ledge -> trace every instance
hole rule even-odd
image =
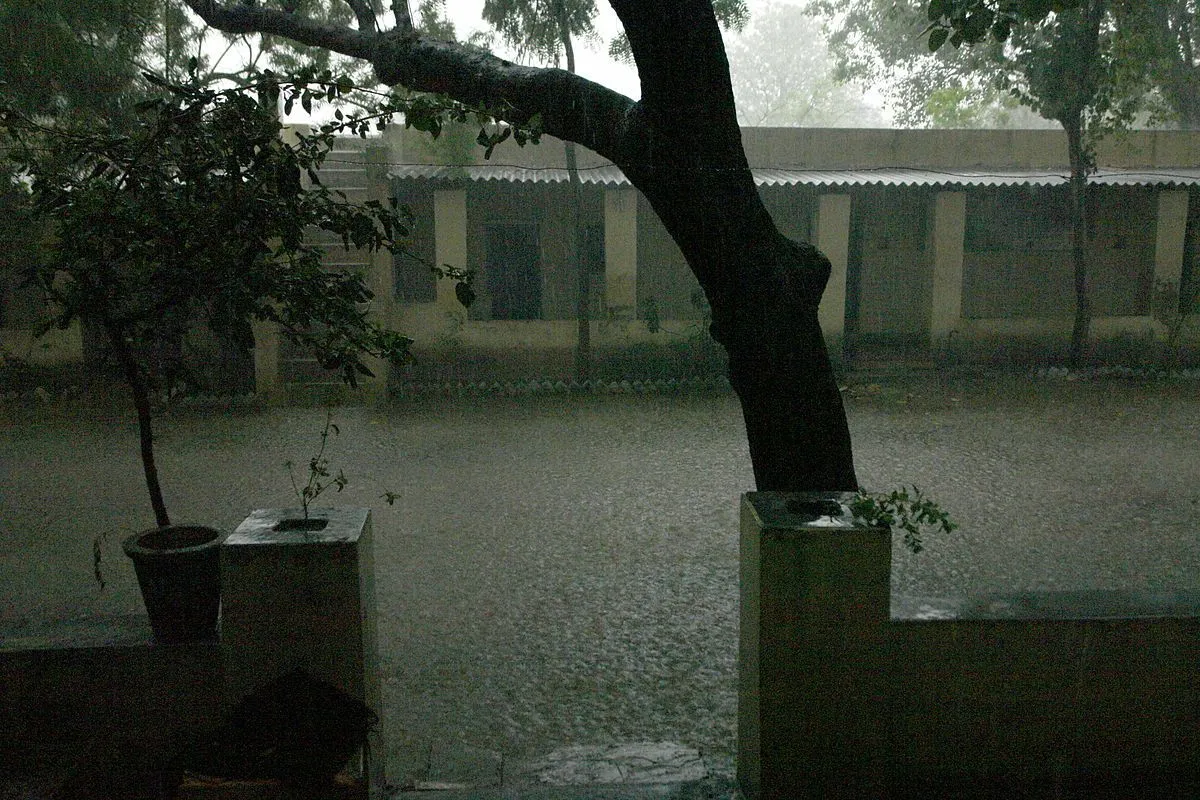
[[[1086,621],[1179,618],[1200,618],[1200,590],[1148,591],[1105,590],[1069,591],[984,594],[947,598],[891,596],[891,622],[976,621]]]
[[[8,628],[0,629],[0,654],[28,651],[149,646],[154,642],[148,618],[144,615],[127,615],[123,616],[100,616],[22,624]]]

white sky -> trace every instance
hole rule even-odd
[[[577,71],[583,76],[636,99],[640,97],[640,88],[634,68],[611,60],[607,55],[607,42],[620,28],[618,20],[605,0],[597,0],[598,12],[597,27],[604,43],[578,48],[576,53]],[[446,0],[447,12],[455,24],[458,37],[465,40],[473,31],[489,29],[480,16],[484,0]],[[765,6],[769,0],[747,0],[752,20],[756,11]],[[790,5],[799,5],[802,0],[774,0],[775,4]],[[726,33],[727,41],[731,34]],[[657,0],[643,0],[649,2]]]

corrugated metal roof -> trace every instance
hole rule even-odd
[[[1068,184],[1068,173],[1043,170],[946,170],[899,168],[840,170],[816,170],[753,168],[755,183],[761,186],[806,186],[836,188],[856,186],[939,187],[946,186],[1059,186]],[[391,174],[394,178],[439,181],[478,181],[559,183],[568,181],[567,169],[560,168],[534,168],[495,164],[466,166],[392,165]],[[1200,185],[1200,168],[1173,167],[1154,169],[1102,169],[1090,177],[1091,183],[1099,185],[1148,185],[1175,187]],[[580,168],[580,180],[584,183],[612,186],[629,185],[629,181],[616,166]]]
[[[872,186],[931,187],[956,186],[1057,186],[1069,184],[1069,173],[1046,170],[948,170],[897,168],[894,169],[816,170],[753,169],[756,182],[760,185],[805,185],[823,187]],[[1145,185],[1178,186],[1200,185],[1200,168],[1165,168],[1148,170],[1101,169],[1089,178],[1096,185]]]
[[[535,168],[496,164],[466,166],[418,165],[391,165],[390,174],[395,178],[416,178],[437,181],[456,181],[461,180],[484,181],[548,183],[562,183],[570,180],[566,168]],[[618,168],[612,165],[596,167],[584,167],[579,170],[580,182],[607,185],[628,185],[629,182]]]

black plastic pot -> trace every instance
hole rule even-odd
[[[219,547],[225,534],[211,528],[194,525],[174,525],[142,532],[123,540],[123,550],[132,559],[155,638],[159,643],[170,644],[216,639],[220,602],[220,574]]]

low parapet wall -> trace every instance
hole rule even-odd
[[[0,634],[0,796],[13,785],[25,786],[31,796],[106,798],[148,796],[162,770],[198,732],[211,726],[222,717],[223,669],[217,642],[164,646],[154,645],[146,617],[120,617],[64,623]]]
[[[805,496],[757,493],[745,496],[742,515],[742,614],[738,775],[747,798],[933,796],[1112,797],[1200,795],[1200,593],[1091,592],[998,596],[965,600],[890,597],[891,532],[857,526],[847,515],[819,517],[796,509]]]

